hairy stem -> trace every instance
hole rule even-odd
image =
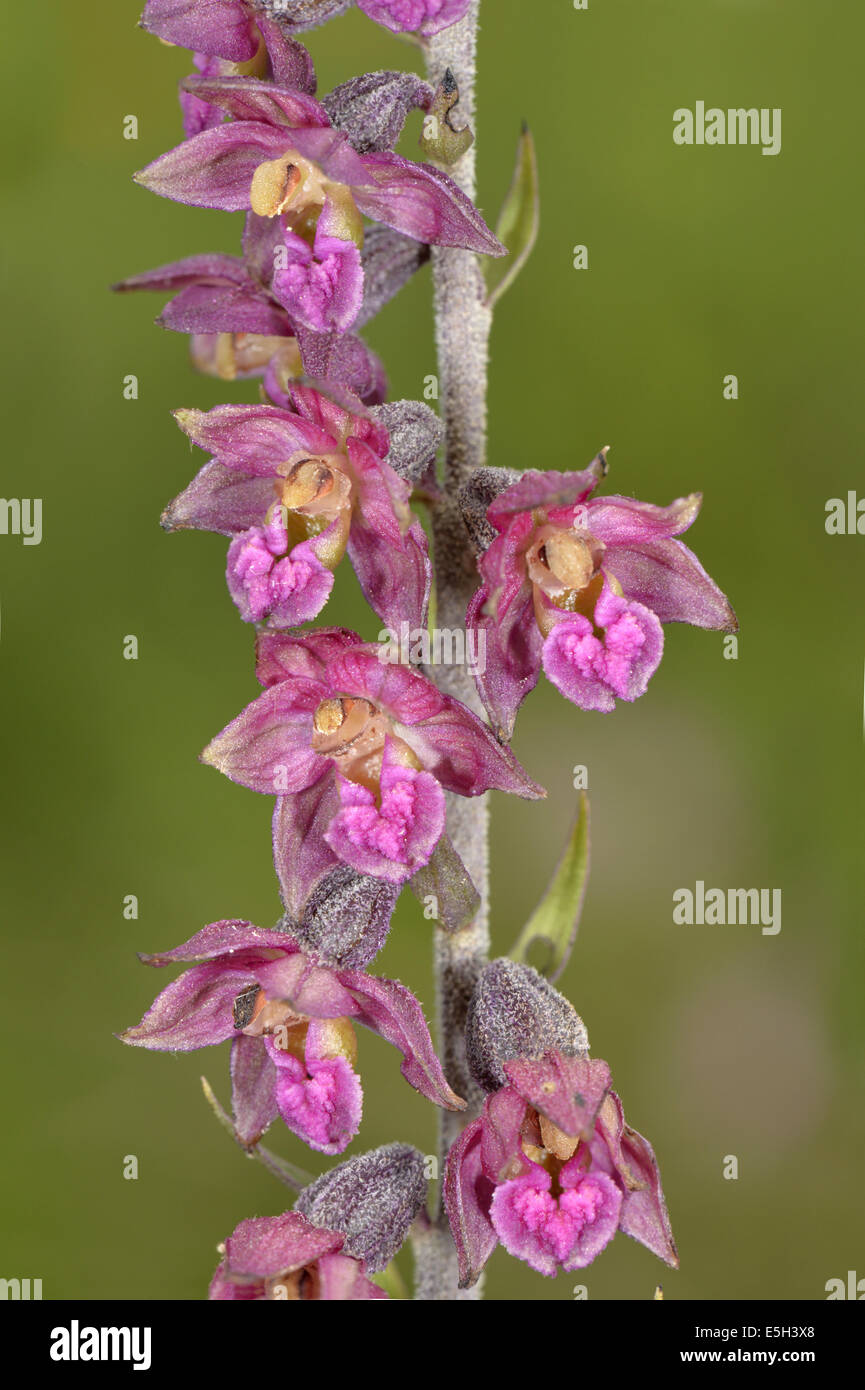
[[[439,390],[445,433],[445,457],[441,500],[433,510],[433,543],[438,625],[443,629],[463,630],[467,605],[478,583],[475,560],[457,502],[458,489],[485,460],[488,347],[491,313],[485,302],[485,285],[478,256],[468,251],[437,247],[432,252]],[[477,975],[489,956],[489,863],[487,798],[448,797],[448,831],[481,897],[481,908],[473,923],[454,935],[437,928],[435,943],[436,998],[442,1059],[451,1086],[469,1102],[467,1114],[442,1113],[439,1161],[440,1173],[448,1150],[464,1124],[478,1112],[483,1098],[466,1067],[464,1040],[466,1009]],[[475,87],[479,0],[474,1],[464,19],[433,38],[428,45],[428,74],[436,88],[449,68],[456,79],[460,98],[452,116],[455,127],[467,124],[475,131]],[[479,1287],[465,1294],[457,1290],[456,1252],[441,1209],[416,1245],[417,1298],[443,1300],[477,1296]],[[433,672],[441,689],[483,714],[470,670],[466,666],[439,667]],[[474,145],[447,171],[473,201],[476,191]]]

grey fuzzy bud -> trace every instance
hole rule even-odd
[[[503,1063],[519,1058],[537,1059],[552,1049],[570,1056],[586,1057],[589,1045],[585,1026],[573,1007],[547,980],[531,967],[503,958],[489,964],[479,976],[467,1012],[466,1049],[470,1070],[477,1083],[488,1092],[496,1091],[507,1082]]]
[[[321,878],[305,903],[301,920],[297,921],[287,915],[281,924],[282,929],[289,931],[304,948],[314,952],[327,962],[345,968],[365,968],[384,946],[400,887],[372,877],[359,874],[347,865],[338,865]]]
[[[400,71],[378,71],[353,78],[337,87],[321,101],[334,125],[345,134],[356,151],[361,154],[391,150],[399,138],[409,112],[415,108],[427,109],[433,95],[433,89],[418,76]]]
[[[320,1177],[300,1194],[294,1208],[316,1226],[343,1233],[346,1237],[343,1250],[364,1262],[368,1270],[375,1272],[383,1270],[401,1247],[416,1216],[426,1200],[427,1185],[423,1155],[412,1146],[392,1143],[344,1162]]]
[[[442,422],[432,409],[422,401],[402,400],[371,407],[370,414],[389,431],[390,441],[387,463],[404,479],[412,483],[419,482],[434,459],[445,434]]]
[[[486,515],[489,506],[501,492],[520,480],[522,473],[513,469],[482,467],[474,471],[458,493],[458,499],[465,523],[477,553],[483,554],[497,534]]]

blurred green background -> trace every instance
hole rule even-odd
[[[862,1219],[862,602],[865,538],[825,534],[825,501],[861,487],[861,52],[865,23],[852,6],[827,0],[594,0],[580,13],[566,0],[486,0],[480,53],[480,204],[494,221],[524,116],[537,138],[543,226],[532,262],[496,314],[490,388],[490,462],[511,467],[583,467],[603,443],[612,445],[608,488],[662,503],[699,488],[706,506],[689,539],[739,611],[739,660],[724,660],[721,635],[668,628],[666,657],[645,698],[611,717],[579,712],[543,687],[524,706],[514,747],[550,795],[542,806],[494,798],[493,913],[495,948],[506,952],[545,884],[574,811],[573,765],[589,766],[594,860],[579,942],[563,981],[636,1126],[656,1145],[683,1265],[676,1275],[621,1237],[583,1274],[544,1280],[499,1251],[489,1266],[489,1298],[569,1299],[578,1281],[596,1298],[649,1299],[659,1278],[668,1298],[823,1298],[826,1280],[865,1266]],[[197,764],[197,752],[255,693],[251,639],[224,591],[224,541],[208,534],[163,535],[158,513],[199,466],[168,414],[173,407],[255,399],[256,383],[216,384],[190,370],[186,341],[152,327],[161,300],[111,297],[109,282],[194,251],[237,250],[240,218],[161,202],[132,184],[129,175],[179,138],[174,85],[190,62],[136,29],[136,0],[41,6],[38,34],[8,0],[5,6],[5,452],[2,494],[44,498],[42,545],[0,535],[0,609],[6,823],[3,836],[5,1125],[1,1276],[42,1277],[44,1297],[202,1298],[222,1239],[243,1216],[282,1211],[284,1190],[229,1142],[200,1097],[200,1072],[227,1098],[227,1052],[174,1057],[123,1048],[111,1034],[137,1020],[167,976],[140,967],[134,951],[166,949],[223,915],[272,924],[279,910],[268,845],[270,804]],[[367,1033],[360,1038],[367,1107],[356,1152],[399,1137],[434,1150],[435,1114],[400,1080],[394,1051]],[[427,270],[377,320],[367,335],[390,367],[393,396],[417,396],[434,365]],[[675,147],[671,113],[700,99],[708,105],[783,108],[783,149]],[[700,878],[709,886],[782,888],[783,928],[673,926],[672,892]],[[354,13],[309,36],[323,90],[364,69],[413,65],[413,50]],[[430,926],[407,895],[377,969],[405,980],[431,1007]],[[327,619],[377,632],[343,569]],[[271,1144],[296,1162],[310,1163],[302,1145],[274,1129]],[[140,399],[123,400],[125,374],[139,376]],[[139,117],[139,141],[122,139],[125,115]],[[124,895],[139,896],[139,920],[123,919]],[[574,245],[588,246],[589,269],[572,269]],[[139,660],[122,659],[125,635],[138,636]],[[727,373],[739,377],[739,400],[722,398]],[[124,1156],[138,1156],[138,1181],[123,1180]],[[739,1180],[723,1180],[725,1155],[738,1156]]]

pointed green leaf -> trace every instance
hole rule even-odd
[[[576,939],[584,898],[589,866],[589,802],[585,792],[581,792],[577,817],[565,849],[544,897],[521,933],[510,956],[513,960],[530,965],[551,980],[556,980],[566,964]]]
[[[492,307],[513,283],[528,259],[536,240],[539,224],[539,198],[537,164],[534,142],[528,127],[524,124],[518,145],[516,163],[511,184],[503,204],[495,233],[511,254],[505,258],[487,258],[484,263],[488,290],[487,303]]]
[[[298,1192],[313,1181],[313,1176],[271,1152],[259,1144],[254,1144],[248,1147],[240,1142],[237,1137],[232,1119],[221,1105],[206,1078],[201,1076],[201,1082],[204,1095],[220,1123],[229,1133],[248,1156],[258,1159],[271,1174],[294,1191]]]

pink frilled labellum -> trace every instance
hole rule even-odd
[[[354,1069],[356,1054],[355,1024],[366,1026],[403,1052],[402,1073],[414,1088],[443,1108],[462,1109],[464,1104],[449,1087],[434,1050],[420,1004],[402,984],[354,970],[329,966],[301,951],[290,933],[259,928],[247,922],[229,920],[208,925],[178,949],[141,959],[154,967],[178,962],[194,964],[160,994],[139,1024],[120,1035],[124,1042],[154,1050],[189,1051],[233,1039],[231,1062],[233,1111],[237,1136],[246,1146],[255,1143],[279,1114],[290,1129],[318,1152],[341,1153],[359,1130],[362,1104],[361,1083]]]
[[[333,573],[318,557],[314,541],[307,540],[292,546],[287,525],[287,510],[278,505],[268,511],[264,526],[251,528],[235,536],[229,548],[226,573],[229,591],[244,621],[257,623],[267,621],[275,625],[298,623],[315,618],[324,606],[330,594],[334,580]]]
[[[335,127],[325,106],[307,93],[255,78],[195,76],[183,81],[184,91],[225,111],[233,119],[202,131],[136,174],[137,181],[158,194],[186,204],[231,210],[245,209],[278,223],[282,235],[274,266],[273,293],[295,321],[319,333],[352,327],[363,299],[363,273],[359,253],[364,237],[364,216],[427,244],[454,246],[493,256],[507,254],[473,206],[450,177],[430,165],[410,161],[386,149],[357,153],[345,132]]]
[[[541,1274],[553,1276],[561,1269],[571,1271],[589,1265],[611,1240],[617,1228],[622,1198],[614,1182],[603,1174],[584,1173],[579,1158],[575,1157],[560,1167],[555,1177],[542,1165],[531,1163],[529,1173],[496,1186],[489,1216],[500,1241],[511,1254],[524,1261]]]
[[[353,241],[344,239],[330,231],[325,216],[320,216],[317,222],[311,243],[286,227],[283,238],[283,254],[273,276],[272,291],[278,302],[290,307],[296,321],[313,331],[346,331],[359,317],[363,296],[363,277],[360,251]]]
[[[607,467],[602,454],[587,471],[573,473],[529,471],[497,495],[485,512],[494,536],[479,561],[482,585],[469,606],[468,626],[486,632],[486,670],[477,677],[482,698],[501,737],[511,735],[518,706],[536,683],[540,669],[567,698],[583,709],[611,711],[618,699],[633,701],[644,693],[664,651],[662,623],[685,622],[701,627],[734,631],[737,623],[729,603],[689,549],[676,537],[693,523],[701,503],[699,494],[676,500],[667,509],[620,496],[593,498],[591,494]]]
[[[386,1299],[388,1294],[368,1278],[364,1262],[350,1255],[342,1253],[345,1239],[341,1233],[317,1227],[298,1212],[289,1212],[277,1217],[252,1218],[242,1221],[221,1248],[225,1254],[211,1281],[209,1296],[210,1300],[272,1300],[277,1301]]]
[[[388,464],[389,432],[357,404],[354,412],[312,389],[293,382],[287,388],[286,405],[220,406],[208,412],[185,410],[177,412],[178,423],[196,444],[213,456],[185,491],[168,507],[162,522],[169,529],[195,527],[233,536],[227,567],[228,588],[244,619],[283,628],[316,618],[331,592],[334,569],[347,551],[368,602],[381,619],[393,628],[406,619],[413,625],[424,626],[431,578],[426,535],[409,508],[410,484]]]
[[[544,1276],[589,1265],[619,1230],[634,1237],[672,1267],[678,1264],[655,1158],[648,1141],[625,1125],[620,1100],[610,1089],[609,1069],[604,1061],[550,1052],[538,1059],[518,1059],[505,1063],[506,1085],[487,1098],[481,1116],[464,1130],[448,1155],[444,1185],[445,1203],[459,1258],[461,1286],[474,1284],[497,1242]]]
[[[404,864],[410,873],[427,863],[442,833],[445,819],[444,793],[434,776],[415,767],[410,754],[389,737],[384,738],[377,790],[342,775],[338,777],[340,808],[329,825],[326,837],[329,845],[340,858],[371,876],[390,877],[394,864]]]
[[[446,826],[444,791],[474,797],[494,788],[532,798],[545,795],[475,714],[415,670],[388,662],[380,648],[343,629],[323,629],[302,635],[261,632],[258,644],[258,677],[267,689],[205,749],[201,759],[250,789],[278,797],[274,822],[274,855],[280,877],[284,883],[301,857],[302,841],[314,831],[323,852],[365,874],[401,884],[427,863]],[[316,873],[327,866],[316,861]]]

